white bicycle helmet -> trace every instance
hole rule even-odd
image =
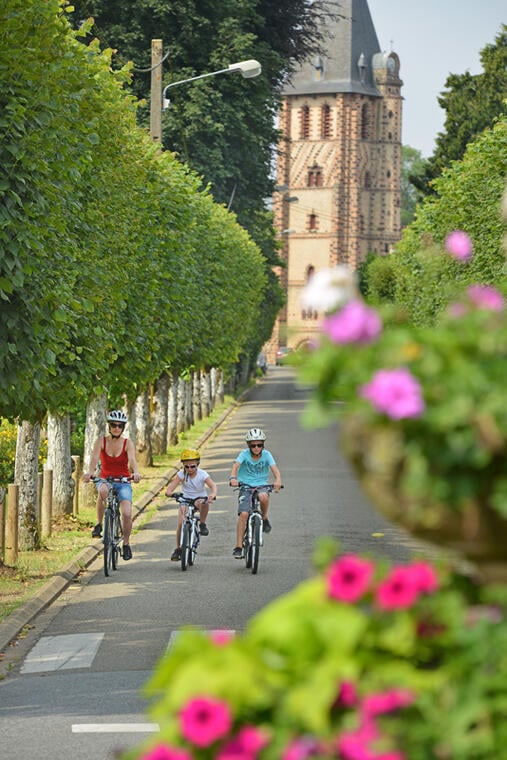
[[[251,428],[247,433],[245,438],[246,442],[257,441],[266,441],[266,435],[262,429],[258,428]]]
[[[107,422],[116,422],[121,423],[125,425],[127,422],[127,415],[121,410],[111,410],[107,415]]]

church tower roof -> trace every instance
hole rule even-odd
[[[327,18],[321,54],[306,62],[293,74],[283,89],[283,95],[305,95],[335,93],[358,93],[376,96],[381,96],[373,81],[374,57],[381,52],[377,37],[368,6],[367,0],[341,0],[330,5],[337,18]]]

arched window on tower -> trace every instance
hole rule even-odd
[[[324,104],[321,109],[321,139],[329,139],[331,135],[331,108],[328,104]]]
[[[370,139],[371,135],[371,110],[368,103],[364,103],[361,110],[361,139]]]
[[[300,127],[301,139],[308,139],[310,132],[310,107],[306,105],[301,108],[300,115]]]
[[[307,187],[321,187],[323,183],[322,178],[322,171],[320,167],[316,163],[308,170],[307,181]]]
[[[318,218],[316,213],[312,211],[313,212],[308,215],[307,222],[307,230],[311,232],[316,232],[318,228]]]
[[[367,189],[371,187],[371,176],[369,171],[366,171],[364,175],[364,187]]]
[[[310,308],[308,309],[303,309],[301,312],[301,316],[302,320],[306,320],[310,319],[315,320],[318,318],[318,312],[315,310]],[[308,265],[306,269],[305,278],[305,284],[308,284],[315,273],[315,269],[314,265]]]

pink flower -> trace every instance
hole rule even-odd
[[[433,567],[425,562],[415,562],[409,566],[419,592],[424,593],[432,593],[438,588],[439,584],[438,577]]]
[[[323,748],[319,742],[314,737],[308,736],[304,736],[292,741],[284,750],[282,756],[282,760],[306,760],[313,756],[321,754]]]
[[[341,760],[375,760],[376,756],[369,748],[369,744],[377,739],[379,734],[374,722],[366,720],[359,728],[354,731],[345,732],[339,736],[337,746]]]
[[[198,697],[189,701],[180,712],[181,732],[185,739],[199,747],[207,747],[224,736],[230,731],[232,724],[232,718],[230,710],[226,703],[209,697]]]
[[[467,292],[470,299],[475,306],[482,309],[500,312],[505,309],[505,301],[503,295],[495,288],[491,286],[477,284],[469,287]]]
[[[340,684],[340,688],[335,705],[337,707],[352,707],[358,703],[358,695],[356,687],[354,683],[348,681],[344,681]]]
[[[217,760],[255,760],[260,750],[268,744],[269,740],[267,733],[253,726],[243,726],[236,736],[228,742],[221,748],[216,756]]]
[[[228,644],[234,637],[234,631],[230,630],[222,629],[217,629],[210,632],[210,637],[213,643],[217,646],[223,646]]]
[[[448,235],[445,242],[446,250],[455,258],[462,261],[468,261],[472,255],[473,246],[470,237],[464,232],[460,230],[455,230]]]
[[[191,754],[185,750],[173,748],[167,745],[158,745],[140,758],[140,760],[192,760]]]
[[[382,330],[382,322],[376,311],[366,306],[362,301],[354,300],[345,305],[340,311],[330,316],[323,322],[322,329],[333,342],[340,344],[355,342],[366,343],[375,339]]]
[[[375,600],[377,605],[380,609],[388,610],[401,609],[410,607],[416,602],[419,595],[418,580],[418,573],[413,573],[410,567],[399,566],[392,568],[385,580],[379,584],[376,590]]]
[[[375,373],[371,382],[361,387],[360,394],[371,402],[374,408],[393,419],[413,418],[418,417],[423,413],[425,407],[420,384],[406,368],[398,368],[393,370],[383,369]]]
[[[415,694],[409,690],[403,689],[393,689],[380,693],[373,693],[366,696],[363,700],[361,706],[361,713],[367,720],[373,718],[378,715],[393,712],[399,709],[411,705],[415,700]]]
[[[340,601],[354,603],[364,595],[368,588],[374,571],[374,565],[369,561],[353,555],[346,555],[335,561],[329,568],[327,572],[327,587],[329,596]]]

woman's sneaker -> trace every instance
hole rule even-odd
[[[235,547],[233,551],[233,557],[238,559],[242,559],[243,557],[243,551],[241,547]]]
[[[128,560],[132,559],[132,551],[130,545],[124,544],[123,546],[123,550],[122,557],[124,561],[128,561]]]
[[[96,524],[92,531],[92,537],[96,538],[100,538],[101,536],[102,530],[102,526],[99,522],[98,524]]]
[[[271,532],[272,528],[270,523],[268,519],[264,519],[263,522],[263,530],[266,534],[267,533]]]
[[[180,548],[176,548],[173,552],[170,559],[172,560],[170,561],[180,561],[181,559],[181,550]]]

